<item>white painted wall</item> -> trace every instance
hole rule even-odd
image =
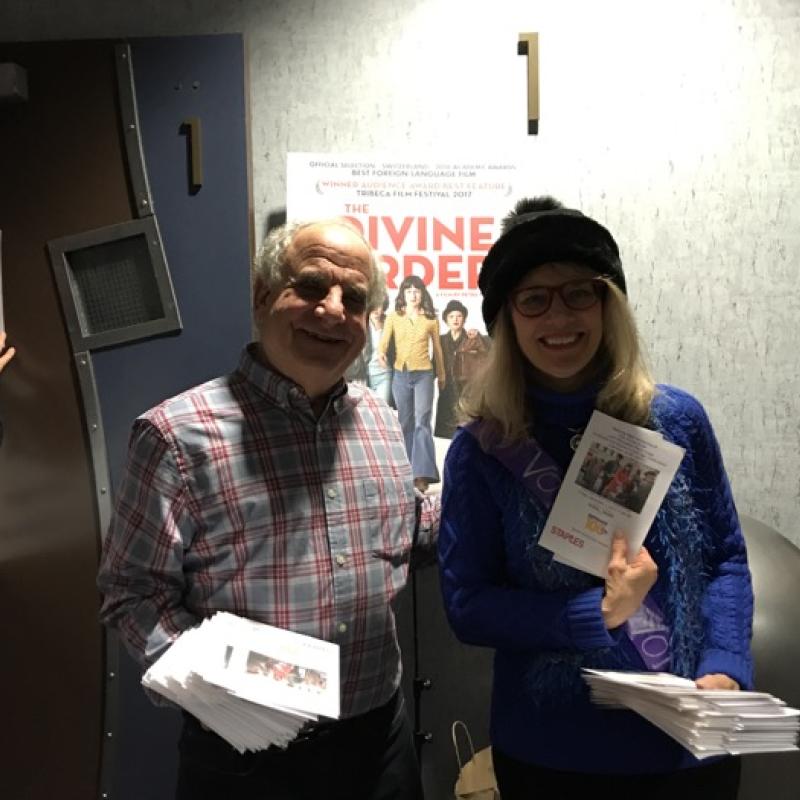
[[[693,391],[705,404],[717,429],[740,510],[774,526],[800,546],[799,324],[800,204],[800,5],[796,0],[606,0],[559,0],[555,2],[440,0],[244,0],[120,1],[4,0],[0,10],[0,37],[6,41],[245,32],[250,49],[255,230],[262,234],[268,214],[284,205],[287,150],[491,153],[525,162],[527,179],[518,194],[551,192],[607,223],[621,245],[630,291],[657,377]],[[525,62],[515,54],[518,31],[541,32],[542,116],[539,137],[526,136]]]

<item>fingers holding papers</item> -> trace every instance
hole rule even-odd
[[[694,681],[699,690],[730,690],[735,691],[740,690],[739,684],[733,679],[726,675],[719,673],[712,673],[700,677]]]
[[[617,531],[612,542],[611,553],[606,580],[605,591],[601,606],[601,610],[607,628],[612,629],[622,624],[636,612],[650,589],[656,581],[658,569],[646,548],[642,547],[633,558],[629,558],[627,543],[625,537]]]

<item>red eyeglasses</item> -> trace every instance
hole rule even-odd
[[[564,305],[569,309],[579,311],[589,309],[604,297],[607,287],[606,282],[600,278],[570,280],[555,286],[531,286],[516,290],[511,295],[511,303],[518,313],[526,317],[536,317],[544,314],[550,309],[555,293],[559,296]]]

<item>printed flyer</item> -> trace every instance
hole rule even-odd
[[[556,560],[600,577],[605,577],[610,555],[611,539],[617,530],[626,536],[630,553],[638,552],[683,458],[684,449],[665,440],[660,433],[618,420],[595,410],[567,471],[538,544],[554,552]]]
[[[219,638],[224,641],[225,653],[224,665],[200,671],[206,681],[221,686],[239,697],[264,706],[337,718],[340,712],[339,649],[337,644],[227,614],[217,614],[225,623]]]
[[[144,686],[183,708],[241,752],[263,750],[272,746],[286,747],[307,723],[316,721],[322,716],[338,717],[340,709],[339,648],[337,644],[259,623],[225,612],[218,612],[198,626],[184,631],[147,671],[141,680]]]

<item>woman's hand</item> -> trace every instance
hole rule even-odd
[[[719,673],[714,673],[701,676],[695,682],[697,688],[703,690],[740,690],[739,684],[727,675]]]
[[[611,557],[609,562],[604,595],[601,606],[601,610],[607,629],[613,629],[622,624],[634,614],[657,579],[658,568],[644,546],[630,562],[627,557],[627,542],[623,535],[616,533],[612,542]]]
[[[385,353],[378,353],[378,354],[377,358],[379,363],[383,368],[387,368],[388,367],[386,355]]]
[[[11,347],[5,352],[6,335],[5,331],[0,330],[0,372],[2,372],[4,367],[11,361],[15,354],[15,348]]]

